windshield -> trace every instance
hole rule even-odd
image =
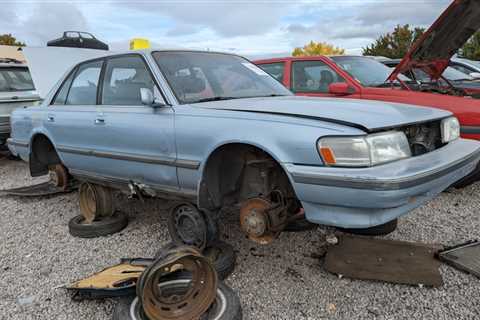
[[[7,67],[9,68],[4,68],[0,69],[0,92],[28,91],[34,90],[33,82],[29,72],[27,68],[19,68],[11,67],[13,68]]]
[[[271,76],[245,59],[237,56],[217,53],[174,51],[170,52],[154,52],[153,56],[174,93],[181,104],[231,99],[291,95],[293,94]]]
[[[364,86],[369,87],[376,87],[384,84],[392,72],[393,70],[380,62],[368,57],[335,56],[330,58],[334,61],[344,70],[352,76]],[[412,80],[407,77],[401,76],[401,80],[407,81]]]

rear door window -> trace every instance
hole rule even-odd
[[[66,105],[95,105],[97,100],[97,92],[100,74],[102,69],[103,61],[96,61],[80,65],[71,84],[66,101]]]

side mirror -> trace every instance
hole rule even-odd
[[[329,92],[330,94],[339,95],[349,95],[355,93],[355,89],[346,83],[342,83],[340,82],[338,83],[333,83],[329,85]]]
[[[470,76],[476,79],[480,79],[480,72],[472,72],[474,73],[470,73]]]
[[[156,99],[152,90],[148,88],[140,88],[140,93],[142,105],[143,104],[154,108],[158,107],[162,107],[166,105],[162,102],[160,102]]]

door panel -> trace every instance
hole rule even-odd
[[[102,105],[95,120],[95,126],[102,134],[98,135],[95,141],[95,148],[96,160],[102,172],[106,175],[162,188],[178,188],[177,170],[175,166],[176,154],[174,130],[174,110],[169,107],[155,108],[143,105],[141,99],[140,92],[142,88],[151,90],[157,98],[161,97],[148,67],[140,55],[133,54],[108,59],[102,86],[101,101]]]

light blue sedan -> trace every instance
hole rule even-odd
[[[429,200],[473,171],[480,159],[479,142],[459,138],[459,122],[449,113],[438,109],[363,100],[295,97],[277,81],[244,58],[235,55],[207,52],[165,50],[161,51],[142,51],[111,55],[80,63],[65,75],[41,105],[15,111],[12,116],[12,136],[7,143],[12,152],[29,162],[32,177],[47,174],[50,168],[61,165],[76,179],[137,195],[181,200],[214,217],[221,208],[239,205],[241,228],[254,240],[264,243],[269,242],[295,217],[302,213],[312,223],[348,228],[367,228],[389,223]]]

